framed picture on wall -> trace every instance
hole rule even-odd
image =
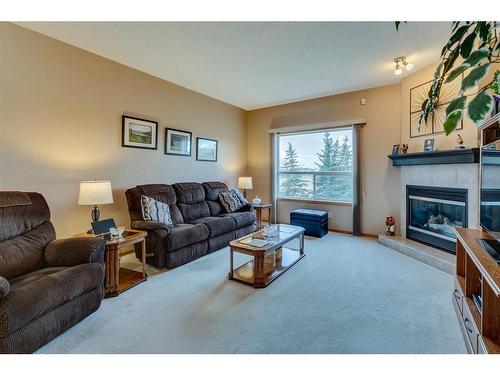
[[[444,129],[443,125],[446,118],[446,108],[451,101],[452,100],[459,95],[461,86],[462,78],[458,78],[453,81],[442,85],[439,97],[439,103],[435,111],[428,119],[427,123],[419,123],[420,117],[422,113],[422,106],[424,102],[428,97],[428,93],[434,81],[429,81],[414,87],[410,89],[410,138],[433,134],[443,133]],[[456,130],[463,129],[463,118],[456,128]],[[470,95],[470,91],[469,93],[465,93],[465,95]]]
[[[183,156],[191,156],[192,133],[187,131],[180,130],[168,128],[166,128],[165,137],[165,154]]]
[[[217,160],[218,145],[218,141],[216,140],[198,137],[197,136],[197,141],[196,160],[201,161],[209,161],[216,162]]]
[[[157,142],[158,122],[122,115],[122,147],[129,147],[156,150],[157,148]]]

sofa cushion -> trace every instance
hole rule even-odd
[[[168,234],[166,237],[166,250],[169,252],[179,249],[198,242],[206,240],[209,236],[209,231],[206,225],[202,224],[178,224],[169,230]]]
[[[237,229],[249,226],[254,224],[255,220],[255,216],[253,212],[234,212],[232,213],[224,214],[219,216],[231,217],[234,221],[235,221]]]
[[[141,207],[144,221],[150,221],[164,223],[168,229],[173,227],[173,223],[171,218],[170,211],[168,204],[158,201],[145,195],[141,195]]]
[[[178,206],[184,220],[184,222],[190,222],[201,217],[205,217],[210,216],[210,211],[208,205],[205,200],[205,192],[202,185],[198,183],[177,183],[173,185],[177,196]]]
[[[8,280],[39,268],[43,265],[43,250],[47,243],[55,239],[55,231],[50,221],[50,212],[47,204],[43,196],[37,193],[4,192],[0,192],[0,196],[3,203],[0,209],[0,275]]]
[[[231,190],[238,198],[242,206],[248,205],[249,203],[248,201],[238,189],[231,189]]]
[[[234,231],[236,228],[236,224],[234,220],[230,217],[214,217],[210,216],[208,217],[200,218],[192,221],[189,223],[196,224],[203,224],[207,226],[209,231],[209,238],[211,238],[230,232]]]
[[[221,192],[219,195],[219,199],[225,210],[228,213],[234,212],[240,209],[243,205],[237,194],[232,190],[227,190],[229,191]]]
[[[72,300],[86,292],[99,287],[102,283],[103,277],[103,267],[99,264],[84,264],[69,268],[47,268],[21,277],[11,281],[11,292],[5,297],[0,305],[0,337],[4,337],[33,320]]]
[[[219,199],[219,194],[228,190],[227,185],[221,182],[213,181],[211,182],[205,182],[202,184],[205,191],[205,195],[206,195],[205,199],[209,207],[211,216],[217,216],[221,214],[226,212]]]
[[[170,213],[173,224],[183,223],[184,221],[177,205],[177,197],[173,187],[171,185],[161,184],[149,184],[147,185],[139,185],[126,191],[126,195],[131,221],[143,220],[143,216],[141,206],[141,197],[144,195],[158,201],[169,205]]]

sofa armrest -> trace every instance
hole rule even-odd
[[[0,276],[0,300],[8,295],[10,291],[10,284],[8,280],[3,277]]]
[[[78,237],[74,238],[55,240],[49,243],[45,249],[45,261],[51,266],[57,266],[70,267],[86,263],[97,263],[104,265],[105,242],[103,238],[89,237]]]
[[[153,231],[159,229],[169,230],[169,229],[166,223],[156,221],[152,221],[134,220],[136,221],[132,221],[131,225],[132,229],[149,231]]]

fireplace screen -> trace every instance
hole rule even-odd
[[[407,191],[407,237],[454,253],[455,251],[456,236],[454,232],[454,227],[467,227],[467,190],[463,189],[435,188],[431,187],[408,186]]]

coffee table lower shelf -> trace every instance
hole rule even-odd
[[[281,275],[301,259],[306,256],[305,254],[293,249],[283,247],[276,250],[266,253],[264,257],[260,258],[256,257],[233,270],[228,276],[229,280],[234,280],[244,284],[252,286],[255,288],[264,288]],[[260,272],[260,267],[263,267],[263,277],[255,279],[255,274]]]

